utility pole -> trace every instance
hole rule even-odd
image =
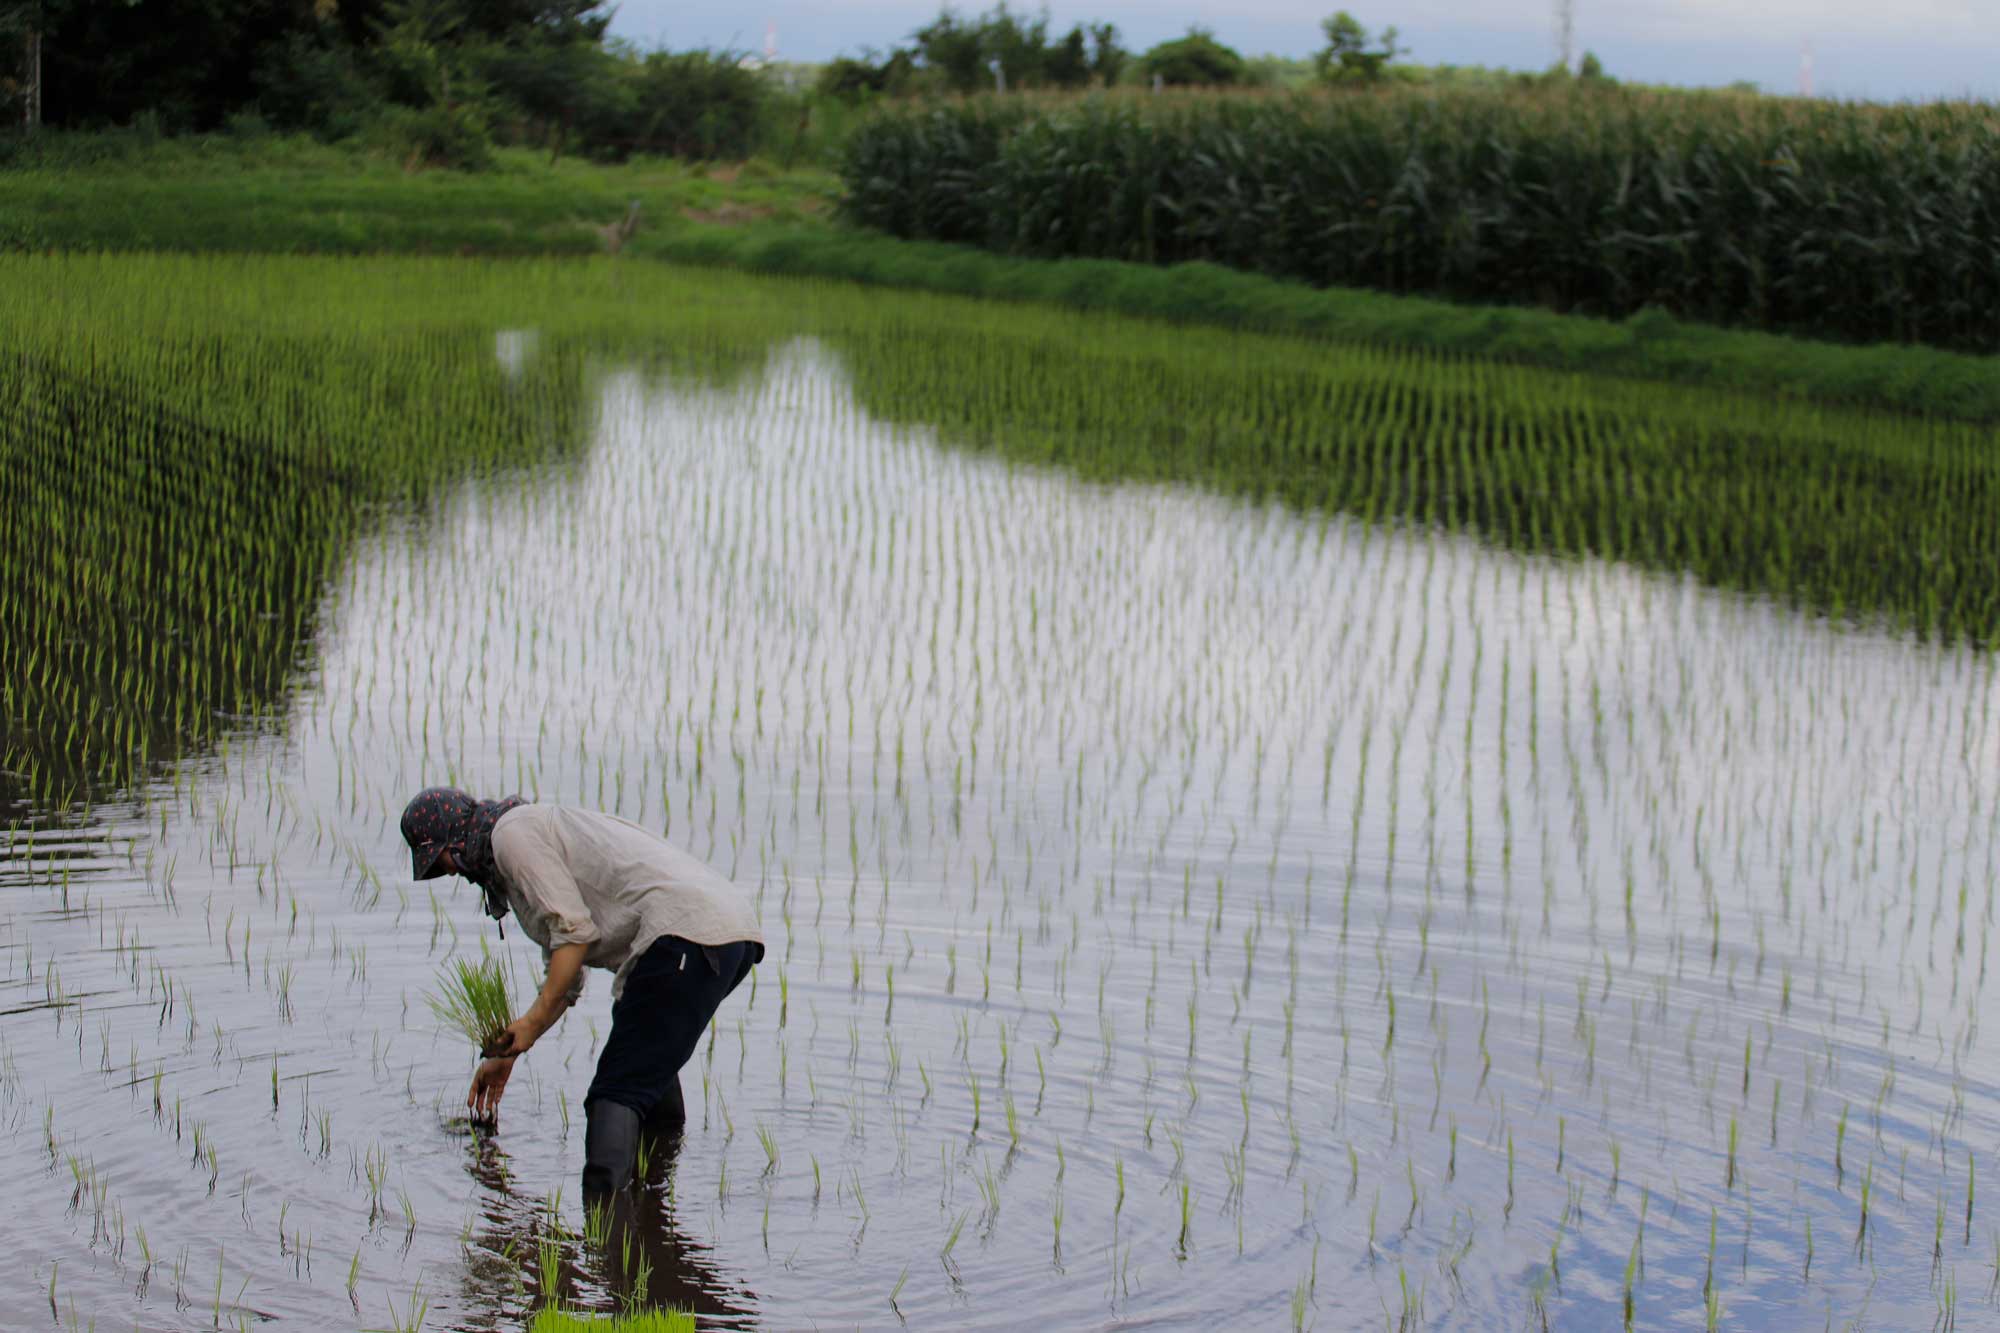
[[[42,119],[42,65],[41,54],[42,38],[40,16],[35,7],[23,11],[24,26],[21,32],[21,39],[19,72],[22,91],[21,120],[23,131],[32,132],[39,127]]]
[[[1573,21],[1574,0],[1556,0],[1555,25],[1561,65],[1565,71],[1574,73],[1573,48]]]
[[[1799,77],[1799,93],[1801,97],[1809,99],[1813,97],[1813,59],[1810,38],[1806,38],[1802,44]]]

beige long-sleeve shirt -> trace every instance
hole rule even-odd
[[[529,803],[509,811],[494,824],[491,847],[510,908],[530,938],[543,948],[545,959],[556,947],[577,942],[586,945],[585,965],[614,971],[613,997],[620,996],[631,965],[659,938],[670,934],[704,946],[753,941],[761,955],[763,936],[748,895],[720,872],[628,820],[593,811]],[[581,993],[582,972],[569,1000]]]

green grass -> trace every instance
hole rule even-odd
[[[786,170],[763,160],[721,166],[648,159],[611,167],[568,158],[553,164],[529,150],[501,150],[489,172],[408,172],[361,151],[293,137],[170,139],[148,145],[130,135],[51,136],[49,148],[0,172],[0,250],[141,250],[291,253],[596,254],[605,248],[596,227],[618,221],[634,198],[643,204],[639,237],[702,223],[796,222],[829,212],[839,187],[832,173],[810,167]]]
[[[651,1311],[632,1316],[602,1318],[555,1310],[543,1310],[529,1327],[529,1333],[695,1333],[697,1323],[694,1314],[674,1311]]]
[[[781,170],[761,161],[710,170],[662,161],[607,167],[504,149],[494,172],[412,174],[356,151],[290,138],[143,141],[130,134],[52,136],[0,178],[0,252],[93,250],[289,254],[592,255],[605,247],[595,227],[619,218],[632,198],[643,201],[642,223],[623,254],[791,276],[836,278],[901,289],[1046,303],[1073,308],[1482,358],[1549,369],[1741,390],[1805,402],[1862,406],[1963,421],[2000,423],[2000,382],[1987,358],[1913,346],[1828,344],[1688,323],[1651,309],[1623,321],[1305,285],[1200,262],[1163,267],[1112,260],[1015,259],[964,246],[905,241],[832,223],[838,178],[818,169]]]

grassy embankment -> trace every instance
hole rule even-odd
[[[706,166],[649,158],[611,167],[524,150],[499,150],[493,170],[408,172],[362,150],[279,136],[146,141],[129,133],[51,137],[44,151],[22,155],[0,177],[0,250],[78,250],[341,254],[594,255],[606,249],[599,228],[619,222],[635,198],[643,208],[632,251],[656,245],[662,231],[696,224],[795,223],[831,215],[840,187],[834,173],[806,166],[787,170],[766,161]]]
[[[961,246],[902,241],[836,223],[840,181],[822,168],[783,169],[759,160],[716,169],[650,161],[610,167],[504,151],[495,172],[412,174],[354,152],[287,139],[138,142],[132,135],[68,139],[0,174],[0,250],[149,250],[272,253],[593,254],[605,249],[598,228],[617,220],[633,197],[643,201],[642,222],[624,254],[767,273],[837,278],[908,289],[1051,303],[1085,309],[1456,355],[1595,374],[1739,389],[1800,401],[1865,406],[1966,421],[2000,422],[2000,380],[1990,359],[1921,347],[1835,345],[1685,323],[1652,309],[1622,321],[1302,285],[1196,262],[1164,268],[1102,259],[1024,260]]]

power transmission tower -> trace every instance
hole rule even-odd
[[[1555,25],[1561,64],[1566,71],[1574,73],[1573,50],[1573,36],[1574,0],[1556,0],[1556,10]]]

